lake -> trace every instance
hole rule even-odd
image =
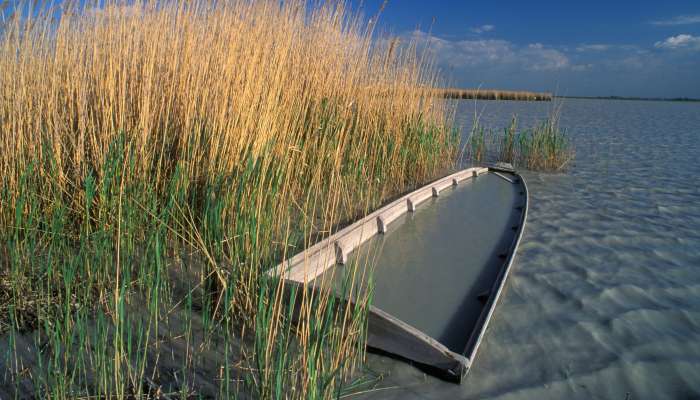
[[[407,364],[370,353],[366,373],[381,378],[368,392],[349,398],[460,398],[531,399],[554,398],[583,399],[683,399],[700,397],[700,181],[700,103],[688,103],[567,99],[562,103],[561,122],[575,144],[576,158],[566,173],[553,174],[521,171],[528,184],[531,199],[528,222],[507,288],[469,374],[461,386],[437,380]],[[460,101],[456,118],[467,134],[476,112],[483,126],[504,129],[515,113],[522,129],[547,116],[554,103],[493,101]]]

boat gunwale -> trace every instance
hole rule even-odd
[[[337,259],[343,259],[346,254],[340,254],[336,257],[323,257],[316,262],[319,254],[328,254],[330,247],[334,252],[343,251],[350,252],[358,246],[337,250],[338,242],[348,235],[352,235],[354,231],[373,219],[381,226],[380,215],[403,202],[407,205],[407,212],[413,212],[418,204],[433,196],[433,187],[449,182],[453,187],[457,183],[473,178],[488,172],[489,167],[470,167],[437,179],[417,189],[406,194],[370,213],[315,244],[301,251],[288,259],[284,260],[274,267],[268,270],[267,274],[272,277],[279,276],[299,282],[311,281],[337,263]],[[422,195],[424,191],[428,191],[431,195],[415,203],[411,200],[418,195]],[[377,232],[362,239],[363,242],[382,232]],[[309,264],[315,265],[313,269],[309,268]]]
[[[469,360],[469,364],[465,367],[470,368],[474,360],[492,317],[494,312],[503,293],[519,247],[527,220],[529,205],[529,193],[526,182],[522,176],[516,172],[508,172],[516,177],[517,181],[510,183],[522,185],[523,190],[524,202],[518,227],[518,231],[513,240],[508,250],[508,256],[494,282],[488,299],[466,346],[463,355]],[[503,172],[507,172],[500,169],[494,168],[494,171]],[[463,371],[465,375],[469,371]]]

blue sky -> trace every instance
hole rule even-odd
[[[561,95],[673,97],[700,97],[700,0],[648,1],[470,1],[389,0],[378,21],[379,32],[411,38],[430,45],[444,74],[454,86],[543,91],[555,91]],[[354,3],[368,18],[376,14],[385,0],[367,0]]]

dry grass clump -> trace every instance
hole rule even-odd
[[[0,394],[30,390],[41,397],[146,397],[160,393],[201,394],[207,390],[195,371],[216,367],[216,395],[232,396],[241,391],[261,397],[328,397],[338,394],[358,355],[362,355],[363,316],[370,294],[351,309],[336,306],[332,297],[305,297],[299,325],[290,324],[291,309],[281,301],[282,283],[265,278],[264,270],[387,199],[437,176],[454,163],[457,137],[451,127],[452,112],[433,93],[436,76],[412,45],[399,47],[373,38],[372,28],[340,2],[310,5],[305,1],[114,1],[95,6],[80,2],[29,11],[24,3],[0,32],[0,262],[2,323],[9,350],[34,337],[28,354],[11,350],[0,356],[0,365],[9,370],[0,380]]]

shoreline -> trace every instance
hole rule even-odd
[[[614,100],[637,101],[648,101],[671,102],[686,102],[691,103],[696,102],[700,102],[700,99],[694,98],[687,98],[683,97],[675,98],[666,98],[644,97],[637,97],[615,96],[554,96],[554,98],[567,99],[577,99],[600,100]]]

